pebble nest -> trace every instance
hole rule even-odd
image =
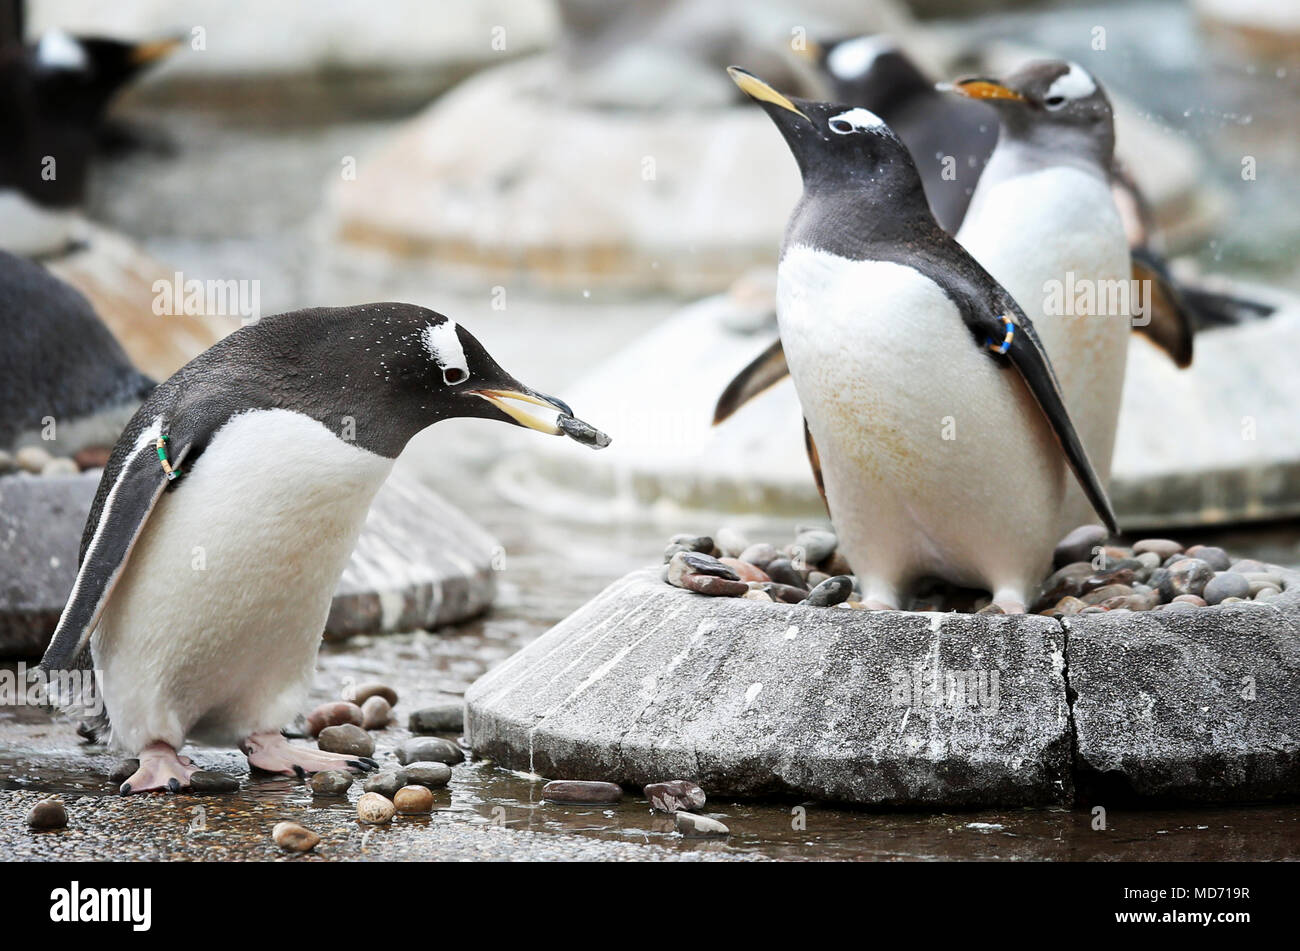
[[[1068,533],[1053,550],[1053,571],[1042,581],[1028,611],[1051,617],[1129,611],[1182,611],[1246,601],[1268,602],[1280,595],[1286,583],[1274,567],[1252,559],[1234,559],[1222,548],[1204,545],[1188,546],[1169,538],[1142,538],[1129,545],[1113,543],[1102,525],[1083,525]],[[824,528],[798,527],[793,542],[780,548],[765,542],[752,543],[735,529],[721,528],[715,536],[680,534],[673,536],[665,550],[663,578],[667,583],[707,596],[869,610],[860,600],[850,565],[837,550],[835,533]],[[1004,613],[985,593],[935,580],[921,584],[902,609],[912,611],[952,611],[964,613]]]

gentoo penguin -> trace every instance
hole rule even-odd
[[[1067,411],[1049,359],[1017,303],[932,217],[917,170],[904,145],[879,118],[865,108],[788,98],[743,69],[732,67],[731,76],[772,118],[792,151],[803,177],[803,193],[788,223],[778,265],[778,321],[787,359],[805,416],[812,454],[819,464],[831,519],[870,607],[897,608],[917,581],[928,577],[989,590],[1005,611],[1022,611],[1049,565],[1059,534],[1057,513],[1072,470],[1107,525],[1116,525],[1109,501]]]
[[[99,37],[75,37],[57,30],[45,33],[34,45],[11,45],[0,50],[0,158],[0,248],[31,256],[62,251],[74,237],[77,209],[83,203],[90,165],[109,103],[125,84],[179,45],[175,40],[134,44]]]
[[[42,446],[58,456],[69,456],[88,446],[112,446],[155,384],[137,370],[87,300],[75,289],[50,274],[42,265],[0,250],[0,357],[0,449],[10,450],[28,445]]]
[[[831,100],[864,107],[880,116],[907,146],[918,168],[932,210],[940,225],[952,234],[960,224],[978,179],[997,140],[998,120],[993,111],[981,102],[945,95],[891,36],[879,34],[839,39],[814,45],[815,61],[829,81]]]
[[[374,764],[361,758],[290,746],[279,731],[302,708],[331,599],[374,496],[410,437],[432,424],[453,417],[496,419],[602,446],[608,439],[572,417],[566,404],[531,390],[504,372],[471,333],[439,313],[406,303],[379,303],[353,307],[310,309],[269,317],[227,336],[160,385],[132,420],[112,453],[87,521],[80,571],[42,665],[54,701],[92,717],[101,698],[104,709],[91,728],[110,728],[113,746],[139,755],[140,769],[121,786],[124,793],[184,789],[196,767],[177,752],[188,740],[240,746],[254,769],[300,776],[327,768],[366,769]],[[68,672],[96,670],[94,685],[75,684]]]
[[[1131,327],[1142,322],[1142,302],[1135,298],[1128,241],[1111,189],[1114,142],[1113,114],[1106,93],[1088,72],[1075,63],[1035,60],[1015,72],[1003,83],[978,78],[958,82],[953,90],[993,105],[1001,122],[998,143],[980,180],[956,239],[1011,293],[1032,321],[1057,373],[1068,410],[1102,480],[1108,479],[1122,393]],[[1088,501],[1073,490],[1058,516],[1062,532],[1088,519]],[[1185,334],[1173,349],[1190,361],[1190,329],[1182,324]]]

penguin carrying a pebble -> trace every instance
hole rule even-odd
[[[197,767],[178,752],[187,740],[240,747],[255,770],[302,776],[329,768],[373,769],[368,759],[291,746],[280,732],[305,701],[331,599],[373,498],[408,440],[431,424],[457,416],[499,420],[601,447],[610,440],[573,416],[567,404],[524,386],[503,370],[469,332],[441,314],[410,304],[380,303],[354,307],[310,309],[268,317],[223,339],[162,383],[136,413],[113,450],[87,520],[77,580],[41,665],[51,699],[110,734],[113,747],[139,755],[139,769],[122,784],[122,793],[185,789]]]
[[[897,609],[917,582],[930,577],[987,590],[1005,612],[1023,612],[1051,559],[1071,470],[1105,524],[1115,531],[1115,518],[1107,496],[1067,410],[1055,373],[1032,325],[1016,302],[932,217],[918,172],[904,145],[877,116],[863,108],[788,98],[745,70],[731,68],[733,80],[763,107],[791,148],[803,178],[803,193],[788,223],[778,265],[778,318],[785,354],[805,415],[809,445],[841,547],[856,571],[868,607]]]

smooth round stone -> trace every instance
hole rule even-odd
[[[310,783],[313,795],[322,796],[344,796],[352,785],[355,779],[353,775],[345,771],[339,770],[324,770],[313,775]]]
[[[761,585],[760,589],[775,601],[790,604],[795,604],[804,601],[809,595],[809,589],[802,585],[798,586],[783,584],[775,582],[769,582]]]
[[[1079,613],[1088,606],[1085,602],[1078,598],[1070,596],[1066,596],[1059,601],[1048,613],[1053,615],[1072,616]]]
[[[827,607],[833,606],[848,600],[853,592],[853,579],[848,576],[837,576],[820,583],[810,591],[803,603],[813,606]]]
[[[1164,538],[1148,538],[1137,541],[1132,547],[1134,555],[1149,552],[1156,554],[1164,559],[1184,551],[1184,546],[1175,540]]]
[[[726,836],[730,834],[729,828],[718,820],[688,812],[680,811],[674,815],[676,829],[683,837],[715,837]]]
[[[681,551],[674,555],[669,563],[667,578],[669,583],[681,587],[688,587],[684,582],[686,576],[693,574],[717,577],[727,580],[736,581],[740,578],[734,571],[712,556],[692,551]]]
[[[445,763],[437,762],[420,762],[408,764],[405,768],[406,785],[416,785],[433,789],[447,786],[452,776],[452,768]]]
[[[387,685],[376,682],[368,682],[344,691],[343,700],[351,702],[361,707],[372,697],[377,696],[383,697],[391,707],[398,703],[398,695],[396,691]]]
[[[348,724],[359,726],[364,722],[364,715],[359,705],[348,701],[335,701],[318,706],[309,713],[306,720],[307,734],[315,738],[326,727]]]
[[[1139,563],[1140,567],[1137,571],[1138,576],[1144,580],[1149,579],[1152,573],[1161,566],[1162,560],[1159,555],[1151,552],[1146,552],[1135,556],[1135,560]]]
[[[777,558],[768,564],[765,569],[772,581],[794,587],[804,587],[805,583],[804,577],[794,566],[793,562],[787,558]]]
[[[0,475],[4,475],[13,472],[17,467],[13,454],[4,450],[0,450]]]
[[[682,576],[680,586],[700,594],[712,597],[745,597],[749,589],[747,583],[739,580],[732,580],[711,575],[691,573]]]
[[[356,809],[358,819],[364,823],[371,824],[385,824],[391,821],[396,811],[394,803],[384,796],[374,792],[366,792],[357,800]]]
[[[1253,559],[1241,559],[1231,565],[1229,570],[1238,573],[1250,573],[1265,572],[1269,570],[1269,566],[1263,562]]]
[[[1198,559],[1183,557],[1167,568],[1168,574],[1162,579],[1159,589],[1162,598],[1169,601],[1182,594],[1202,595],[1205,587],[1215,575],[1214,570],[1205,562]]]
[[[766,582],[772,580],[768,574],[762,570],[739,559],[724,557],[719,560],[734,571],[742,582]]]
[[[363,782],[363,791],[367,793],[376,793],[391,799],[400,788],[410,784],[409,776],[404,769],[387,767],[366,777]]]
[[[1250,581],[1240,573],[1230,572],[1218,572],[1205,586],[1203,590],[1203,598],[1208,604],[1215,605],[1222,603],[1227,598],[1245,599],[1250,594]]]
[[[1039,601],[1047,605],[1053,604],[1066,596],[1079,596],[1082,592],[1082,587],[1085,580],[1095,574],[1091,563],[1082,561],[1068,564],[1057,570],[1043,582]]]
[[[318,736],[318,748],[328,752],[369,757],[375,752],[375,741],[363,728],[353,724],[344,724],[323,729]]]
[[[1084,595],[1081,599],[1087,605],[1099,605],[1113,598],[1122,597],[1134,594],[1131,586],[1120,584],[1110,584],[1096,589]]]
[[[1173,599],[1175,602],[1191,604],[1196,607],[1203,607],[1207,605],[1206,599],[1195,595],[1187,594],[1180,595]]]
[[[1187,557],[1185,554],[1180,552],[1171,555],[1164,559],[1162,563],[1162,567],[1170,567],[1177,562]]]
[[[622,788],[616,784],[596,781],[556,780],[547,783],[543,789],[543,798],[549,802],[576,804],[606,804],[619,802],[622,797]]]
[[[1283,582],[1282,578],[1274,573],[1265,571],[1266,572],[1252,572],[1242,573],[1251,586],[1252,593],[1262,586],[1272,586],[1281,589]]]
[[[390,702],[384,697],[377,694],[368,698],[362,705],[363,720],[362,729],[367,730],[384,728],[391,722],[392,714],[392,708]]]
[[[766,603],[770,603],[774,602],[774,598],[759,586],[749,589],[742,597],[746,600],[757,601]]]
[[[778,557],[778,552],[773,545],[766,543],[756,543],[746,548],[739,556],[741,560],[765,570],[770,563]]]
[[[804,563],[809,566],[819,565],[826,561],[835,551],[838,544],[837,536],[829,531],[812,529],[800,532],[796,537],[794,544],[796,548],[802,550]]]
[[[190,790],[195,793],[225,793],[237,791],[240,787],[238,779],[220,772],[210,771],[198,771],[190,776]]]
[[[1102,552],[1104,558],[1098,559],[1097,566],[1102,569],[1107,569],[1113,567],[1118,563],[1136,557],[1132,549],[1118,546],[1106,546]]]
[[[1083,525],[1072,530],[1058,543],[1053,554],[1053,568],[1058,569],[1075,562],[1091,562],[1095,549],[1104,545],[1108,537],[1108,531],[1101,525]]]
[[[1133,568],[1116,568],[1108,571],[1097,573],[1084,580],[1081,589],[1082,593],[1086,594],[1105,586],[1115,584],[1132,586],[1137,580],[1137,574]]]
[[[715,534],[715,542],[723,557],[739,558],[748,547],[750,543],[742,533],[729,527],[723,527]]]
[[[1110,598],[1098,604],[1109,612],[1122,610],[1135,611],[1148,611],[1158,603],[1156,598],[1135,594],[1130,594]]]
[[[1271,585],[1265,585],[1257,589],[1252,589],[1252,596],[1255,600],[1262,601],[1271,600],[1281,594],[1281,589]]]
[[[18,449],[14,456],[17,467],[21,470],[33,474],[40,474],[52,459],[50,453],[43,448],[36,446],[29,446]]]
[[[834,576],[823,571],[817,570],[809,571],[806,582],[811,589]]]
[[[65,828],[69,822],[66,808],[62,802],[58,800],[51,799],[36,803],[29,811],[26,817],[26,822],[29,828],[43,830],[48,830]]]
[[[273,839],[277,846],[291,852],[302,853],[312,850],[320,841],[320,837],[313,831],[297,823],[284,821],[277,824],[273,830]]]
[[[1228,604],[1245,603],[1246,599],[1238,597],[1228,597],[1223,599],[1220,603],[1225,605]]]
[[[1168,611],[1193,611],[1198,610],[1197,606],[1184,601],[1179,601],[1175,600],[1167,604],[1160,605],[1157,610]]]
[[[411,732],[419,734],[427,734],[462,731],[464,726],[464,703],[457,700],[441,703],[415,711],[408,717],[408,726]]]
[[[1225,550],[1216,546],[1196,545],[1187,549],[1186,554],[1190,557],[1198,558],[1204,561],[1217,571],[1227,571],[1230,567],[1231,561],[1229,556]]]
[[[40,474],[44,477],[78,475],[80,470],[74,460],[64,457],[59,457],[50,460],[42,469]]]
[[[696,783],[680,779],[666,782],[648,784],[642,789],[653,810],[665,813],[694,810],[704,807],[706,800],[706,794]]]
[[[446,739],[438,737],[416,737],[403,742],[396,751],[397,761],[403,765],[420,762],[436,762],[453,765],[463,762],[465,758],[464,753],[457,744]]]
[[[393,804],[397,813],[404,815],[426,815],[432,813],[434,802],[433,793],[423,785],[409,785],[398,790],[393,800]]]
[[[1107,609],[1096,605],[1089,605],[1079,611],[1079,615],[1106,613]]]

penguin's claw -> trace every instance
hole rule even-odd
[[[300,781],[305,781],[308,776],[321,771],[346,769],[364,773],[378,767],[374,760],[349,754],[333,753],[317,749],[292,746],[278,731],[250,735],[240,744],[251,768],[266,772],[296,777]]]
[[[139,769],[118,787],[121,795],[158,791],[176,794],[190,787],[190,777],[199,770],[188,757],[180,757],[172,747],[167,744],[159,742],[150,745],[139,753]]]

